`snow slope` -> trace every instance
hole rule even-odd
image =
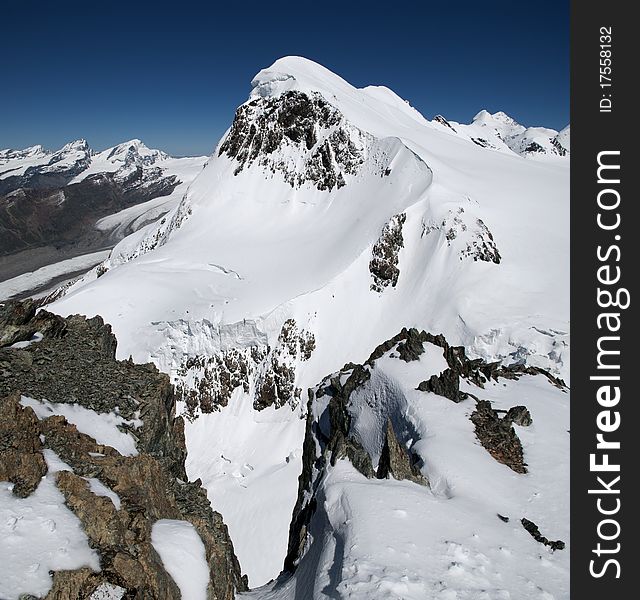
[[[315,62],[289,56],[257,74],[252,83],[253,90],[210,160],[173,211],[120,242],[108,259],[67,290],[49,309],[62,314],[100,314],[111,324],[119,340],[118,355],[140,361],[151,360],[197,396],[206,376],[188,360],[218,356],[223,362],[234,347],[242,357],[233,393],[205,408],[182,405],[196,419],[186,427],[190,476],[203,478],[214,508],[222,512],[251,585],[260,585],[278,574],[286,546],[289,522],[296,495],[303,431],[299,393],[350,361],[363,361],[377,344],[409,325],[445,334],[450,343],[464,345],[472,355],[508,363],[523,361],[568,377],[568,209],[569,174],[567,158],[551,155],[544,160],[527,160],[504,143],[502,148],[481,147],[466,133],[425,118],[385,87],[357,89]],[[315,340],[308,359],[299,351],[287,353],[282,326],[291,319]],[[258,411],[268,377],[276,381],[278,401],[266,411]],[[469,127],[495,130],[475,121]],[[431,585],[431,574],[423,574],[424,585]]]
[[[179,587],[182,600],[206,600],[209,581],[209,570],[205,554],[205,547],[196,530],[190,522],[178,520],[162,519],[155,522],[152,528],[151,537],[152,544],[160,556],[165,568]]]

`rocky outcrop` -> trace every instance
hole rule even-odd
[[[409,480],[422,485],[428,485],[428,480],[421,472],[404,447],[402,447],[397,438],[394,430],[392,421],[389,417],[387,424],[384,443],[376,474],[379,479],[389,478],[390,476],[397,480]]]
[[[42,444],[39,436],[38,421],[33,411],[24,411],[19,403],[19,396],[15,394],[3,400],[2,409],[2,417],[0,421],[0,481],[8,481],[14,484],[13,492],[16,496],[24,498],[33,493],[48,470],[42,452]]]
[[[295,320],[291,318],[284,322],[275,345],[271,347],[265,343],[241,348],[229,348],[216,351],[210,356],[197,355],[185,357],[175,376],[175,383],[178,396],[186,405],[185,416],[189,419],[196,419],[199,413],[209,413],[226,406],[236,388],[242,388],[244,393],[253,395],[253,406],[258,411],[270,406],[280,407],[288,403],[294,405],[300,400],[301,389],[295,387],[296,367],[300,362],[309,360],[315,348],[315,335],[310,331],[299,328]]]
[[[514,406],[508,410],[504,418],[506,420],[508,420],[520,426],[526,427],[531,425],[533,422],[530,412],[525,406]]]
[[[449,368],[438,375],[432,375],[429,380],[424,381],[419,384],[417,389],[421,391],[432,392],[438,395],[443,396],[457,403],[467,398],[466,393],[461,393],[459,388],[460,376],[453,369]]]
[[[491,407],[491,403],[480,399],[476,404],[476,408],[470,419],[474,423],[476,436],[485,449],[499,462],[507,466],[517,473],[526,473],[527,471],[522,445],[512,425],[511,420],[507,418],[501,419],[496,411]]]
[[[302,389],[295,387],[296,367],[296,362],[309,360],[315,347],[315,338],[313,333],[299,329],[294,319],[287,319],[281,329],[276,346],[269,350],[256,381],[256,393],[253,406],[257,410],[261,410],[269,406],[281,407],[287,403],[295,404],[299,401]]]
[[[455,210],[450,210],[441,221],[425,223],[423,227],[423,235],[427,235],[434,231],[442,232],[448,246],[457,249],[460,260],[468,258],[478,261],[491,262],[497,264],[501,263],[501,256],[494,239],[493,235],[482,219],[471,217],[461,205]],[[481,145],[478,141],[474,140]]]
[[[537,525],[533,522],[525,518],[521,518],[521,523],[525,529],[535,540],[544,545],[550,547],[552,551],[565,549],[565,543],[561,540],[552,541],[542,535]]]
[[[351,426],[351,416],[347,408],[349,404],[351,394],[369,380],[370,376],[369,370],[357,364],[351,371],[345,383],[341,385],[340,376],[331,378],[329,386],[324,388],[322,393],[332,396],[329,402],[329,416],[330,432],[329,437],[326,441],[326,448],[330,458],[330,463],[333,467],[339,459],[348,458],[355,468],[367,478],[372,478],[375,474],[372,458],[353,434]]]
[[[364,146],[372,141],[372,137],[347,124],[342,114],[317,92],[305,93],[293,90],[276,97],[256,98],[244,104],[237,109],[233,123],[229,133],[219,148],[219,156],[224,154],[238,162],[235,171],[236,175],[254,163],[273,173],[280,173],[288,184],[295,188],[309,183],[321,191],[328,191],[345,186],[347,176],[356,174],[365,160]],[[294,160],[291,154],[300,158]]]
[[[56,480],[67,506],[78,517],[92,547],[99,554],[101,570],[98,574],[87,568],[54,573],[52,589],[47,598],[88,598],[102,585],[123,589],[126,598],[152,598],[172,600],[181,596],[178,588],[166,571],[151,542],[151,528],[158,519],[184,520],[192,524],[202,540],[210,570],[208,600],[230,600],[247,587],[246,578],[242,577],[229,535],[220,515],[212,510],[200,481],[188,482],[184,466],[186,453],[182,418],[175,418],[175,398],[168,378],[153,366],[115,360],[116,341],[109,327],[98,317],[91,319],[76,316],[62,319],[65,327],[55,336],[48,335],[24,348],[0,348],[0,365],[3,373],[0,388],[0,479],[14,482],[13,493],[22,497],[31,494],[48,469],[41,453],[44,448],[51,450],[72,469],[58,472]],[[137,427],[122,424],[121,429],[134,438],[138,454],[124,457],[114,448],[98,442],[58,414],[39,420],[31,408],[20,404],[20,394],[57,403],[75,404],[100,414],[111,413],[140,423]],[[8,324],[23,320],[23,338],[30,335],[30,322],[36,318],[40,324],[57,323],[60,318],[43,311],[29,319],[30,307],[12,303],[3,307],[1,334]],[[89,483],[94,478],[118,497],[118,501],[95,493]]]
[[[460,379],[482,390],[489,379],[506,378],[516,380],[523,375],[543,375],[555,386],[565,390],[564,383],[542,369],[520,365],[505,366],[467,357],[464,346],[451,346],[442,335],[404,328],[398,334],[379,345],[362,365],[347,363],[340,371],[325,378],[309,392],[305,438],[297,501],[293,511],[285,569],[294,571],[308,544],[308,530],[317,506],[316,491],[324,474],[341,459],[346,459],[365,477],[404,479],[429,487],[429,479],[422,471],[422,459],[411,450],[417,439],[409,427],[405,444],[398,434],[406,416],[404,411],[389,412],[388,405],[383,408],[381,402],[385,395],[393,394],[392,388],[380,391],[380,378],[369,394],[366,389],[378,361],[383,358],[415,362],[424,354],[426,342],[439,347],[448,366],[443,372],[421,383],[417,389],[438,394],[457,402],[473,399],[477,405],[470,417],[475,426],[475,434],[480,442],[494,458],[518,473],[527,473],[523,447],[512,425],[529,426],[533,421],[526,406],[514,406],[501,417],[489,402],[460,391]],[[381,438],[381,452],[374,456],[366,449],[354,425],[359,412],[371,409],[370,417],[365,418],[369,427],[365,435],[369,440]],[[375,415],[386,415],[380,431],[375,430]]]
[[[374,245],[372,251],[372,257],[369,264],[369,269],[373,279],[373,282],[370,287],[371,291],[381,292],[388,286],[395,287],[397,283],[400,272],[398,266],[398,255],[404,244],[402,229],[406,219],[406,214],[402,213],[394,216],[385,226],[379,238]]]
[[[187,357],[177,372],[176,391],[179,397],[186,405],[186,416],[191,419],[197,416],[198,410],[203,413],[211,413],[227,405],[233,392],[237,387],[241,387],[245,393],[249,392],[250,379],[255,371],[255,367],[264,357],[264,350],[256,346],[248,349],[239,349],[231,348],[209,357],[201,356]]]
[[[441,115],[436,115],[433,120],[433,121],[442,125],[450,129],[454,132],[456,132],[455,128],[454,128],[448,120]]]
[[[29,343],[37,333],[53,338],[62,336],[66,330],[66,324],[63,319],[54,315],[42,316],[36,314],[39,303],[29,298],[23,302],[10,301],[0,304],[0,348],[22,342]]]
[[[347,458],[358,471],[368,478],[375,478],[375,472],[370,455],[354,437],[351,431],[351,418],[346,407],[352,393],[370,378],[369,370],[360,365],[345,365],[343,371],[350,371],[343,385],[341,381],[341,374],[325,379],[316,390],[308,389],[308,398],[305,437],[303,445],[302,470],[298,482],[298,496],[294,509],[290,527],[288,549],[284,565],[286,570],[294,571],[307,543],[308,528],[316,508],[314,493],[327,464],[334,466],[339,459]],[[329,432],[323,431],[315,417],[314,404],[317,397],[330,396],[328,407]]]
[[[89,319],[75,315],[65,319],[41,310],[37,315],[22,325],[23,339],[30,340],[33,329],[45,335],[43,339],[24,348],[7,348],[0,351],[0,371],[4,375],[0,382],[0,396],[6,396],[16,391],[38,400],[46,399],[51,402],[79,404],[100,413],[112,412],[117,405],[117,413],[126,420],[142,419],[143,426],[130,432],[136,437],[138,450],[155,456],[169,464],[184,459],[171,437],[174,397],[167,375],[161,374],[153,364],[137,365],[127,361],[115,361],[115,354],[117,343],[109,325],[105,325],[100,316]],[[22,313],[31,303],[5,303],[0,312],[8,320],[7,314]]]

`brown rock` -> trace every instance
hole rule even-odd
[[[101,581],[101,575],[88,568],[77,569],[79,570],[53,572],[53,584],[51,589],[44,600],[72,600],[88,598]]]
[[[179,599],[180,593],[151,543],[151,529],[158,518],[191,521],[202,538],[210,571],[208,600],[233,600],[236,592],[247,590],[247,578],[243,577],[226,527],[221,516],[213,511],[200,481],[188,483],[184,465],[186,453],[183,419],[175,417],[175,396],[168,377],[151,365],[140,365],[115,359],[116,339],[99,316],[92,319],[76,316],[64,319],[43,311],[34,316],[33,310],[18,303],[11,308],[11,319],[22,321],[16,326],[36,329],[44,334],[43,340],[22,349],[0,348],[0,397],[9,396],[0,401],[0,479],[15,482],[14,493],[25,496],[33,491],[47,470],[41,448],[49,448],[74,470],[58,472],[56,481],[68,507],[79,519],[92,547],[99,556],[101,568],[99,573],[84,569],[54,573],[49,599],[69,600],[89,597],[98,586],[106,583],[125,589],[127,600]],[[122,457],[114,448],[100,444],[60,416],[51,416],[39,422],[32,410],[19,405],[20,392],[34,398],[80,405],[100,413],[117,412],[125,419],[141,419],[140,427],[122,426],[135,439],[139,455]],[[93,494],[86,478],[95,477],[119,496],[121,502],[118,510],[109,498]]]
[[[42,477],[47,473],[47,466],[42,453],[42,444],[39,437],[38,420],[35,414],[31,408],[25,408],[20,405],[20,394],[15,394],[0,400],[0,457],[0,480],[14,482],[13,493],[22,498],[29,496],[38,486]]]
[[[498,414],[491,406],[490,401],[479,400],[476,405],[476,409],[470,417],[475,426],[475,434],[485,449],[499,462],[506,465],[514,471],[523,474],[528,472],[524,457],[522,446],[509,418],[501,419]]]
[[[408,452],[399,442],[395,433],[391,419],[388,419],[385,435],[385,440],[378,466],[377,477],[381,479],[391,476],[397,480],[409,480],[422,485],[428,485],[428,481],[422,474],[417,466],[413,464]]]

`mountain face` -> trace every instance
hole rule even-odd
[[[480,113],[470,125],[425,118],[386,87],[355,88],[323,67],[305,59],[288,56],[255,75],[249,99],[236,112],[227,134],[174,209],[120,241],[101,264],[48,298],[48,310],[61,315],[98,314],[111,324],[119,342],[117,358],[154,363],[177,387],[177,412],[185,417],[186,474],[206,487],[213,510],[221,512],[241,566],[256,598],[478,598],[568,598],[568,375],[569,359],[568,248],[569,132],[523,127],[505,115]]]
[[[179,201],[187,186],[204,164],[206,157],[175,159],[161,151],[147,148],[140,140],[131,140],[99,153],[92,151],[84,139],[67,144],[57,152],[48,152],[37,146],[20,151],[2,150],[0,154],[0,279],[7,279],[61,260],[111,247],[129,233],[169,211]]]

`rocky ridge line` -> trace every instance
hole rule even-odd
[[[290,572],[295,569],[308,544],[308,527],[317,508],[315,492],[327,468],[335,465],[337,460],[347,458],[364,477],[406,479],[422,485],[429,485],[428,477],[422,474],[420,467],[421,460],[408,448],[399,443],[391,418],[387,419],[382,437],[383,449],[376,469],[372,458],[359,442],[353,430],[348,408],[352,394],[370,380],[375,361],[392,352],[389,356],[408,362],[417,361],[424,352],[424,343],[430,343],[441,348],[448,367],[438,376],[434,376],[419,385],[418,390],[434,392],[457,403],[472,397],[477,407],[470,417],[476,426],[476,437],[495,459],[518,473],[526,473],[522,446],[511,424],[529,426],[532,421],[529,411],[524,406],[513,406],[502,419],[488,402],[460,391],[460,378],[482,389],[489,380],[497,381],[501,378],[516,380],[523,375],[542,375],[553,385],[561,389],[566,389],[564,382],[541,368],[522,365],[503,366],[500,362],[488,363],[482,359],[468,359],[464,346],[451,346],[443,336],[405,328],[400,333],[379,345],[363,365],[348,363],[339,372],[327,377],[317,387],[308,390],[307,415],[301,474],[299,478],[298,496],[290,528],[288,552],[284,568]],[[321,409],[319,415],[314,409],[318,403],[326,403],[326,412]],[[329,434],[326,425],[320,425],[328,411]]]
[[[46,598],[89,598],[99,587],[112,586],[124,590],[124,598],[174,600],[180,593],[151,543],[151,526],[159,519],[185,520],[193,525],[203,542],[210,573],[207,600],[230,600],[247,587],[221,515],[213,511],[200,481],[188,482],[184,464],[186,453],[183,419],[175,416],[175,395],[167,377],[153,366],[115,360],[116,339],[102,319],[73,316],[65,319],[41,310],[36,316],[33,302],[20,303],[10,302],[0,305],[0,374],[0,424],[0,478],[13,482],[13,494],[21,498],[31,494],[47,471],[42,452],[48,448],[73,469],[56,473],[57,486],[64,496],[66,505],[80,520],[90,543],[100,557],[101,571],[96,573],[87,568],[53,573],[53,586]],[[125,457],[112,447],[100,444],[58,414],[39,420],[32,409],[21,404],[21,394],[38,400],[77,405],[102,413],[109,413],[142,421],[141,426],[122,429],[135,440],[138,455]],[[96,478],[121,498],[120,508],[109,499],[92,493],[87,479]],[[35,329],[43,334],[41,341],[33,341]]]

